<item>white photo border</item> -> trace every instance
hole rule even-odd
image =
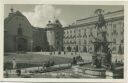
[[[128,61],[127,63],[128,59],[127,61],[128,57],[127,55],[128,49],[128,27],[127,29],[128,23],[128,2],[126,1],[108,1],[104,0],[100,1],[78,1],[74,0],[76,1],[61,0],[63,1],[54,0],[50,1],[52,0],[6,0],[2,2],[1,1],[0,8],[0,34],[1,32],[0,38],[1,42],[0,40],[0,80],[3,81],[10,81],[14,82],[12,81],[29,82],[102,82],[100,83],[105,82],[112,82],[117,83],[115,82],[119,83],[117,82],[126,83],[127,81],[127,76],[128,70],[127,72],[128,66],[127,68]],[[48,4],[59,5],[57,4],[62,5],[124,5],[124,79],[69,79],[69,78],[63,79],[51,78],[53,79],[49,78],[3,78],[3,63],[4,55],[3,51],[4,45],[3,47],[4,43],[3,41],[4,39],[4,4]]]

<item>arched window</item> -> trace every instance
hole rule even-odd
[[[19,24],[18,33],[17,31],[18,35],[22,35],[23,33],[21,26],[21,24]]]
[[[18,35],[22,35],[22,28],[18,28]]]

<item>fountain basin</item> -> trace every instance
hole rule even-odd
[[[104,78],[106,75],[106,70],[102,68],[87,68],[83,69],[83,72],[88,75],[91,76],[100,77]]]

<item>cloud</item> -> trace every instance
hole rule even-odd
[[[58,9],[51,5],[36,5],[33,12],[23,12],[24,16],[25,15],[32,25],[36,27],[45,28],[47,23],[48,23],[49,20],[53,20],[54,17],[58,17],[57,18],[61,15],[61,11],[58,7]],[[63,26],[63,24],[66,25],[66,21],[65,23],[62,19],[58,19],[60,20],[60,23],[61,21]]]

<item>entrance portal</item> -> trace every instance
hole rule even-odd
[[[23,38],[18,38],[17,45],[17,50],[19,51],[23,51],[23,52],[27,51],[27,40]]]

